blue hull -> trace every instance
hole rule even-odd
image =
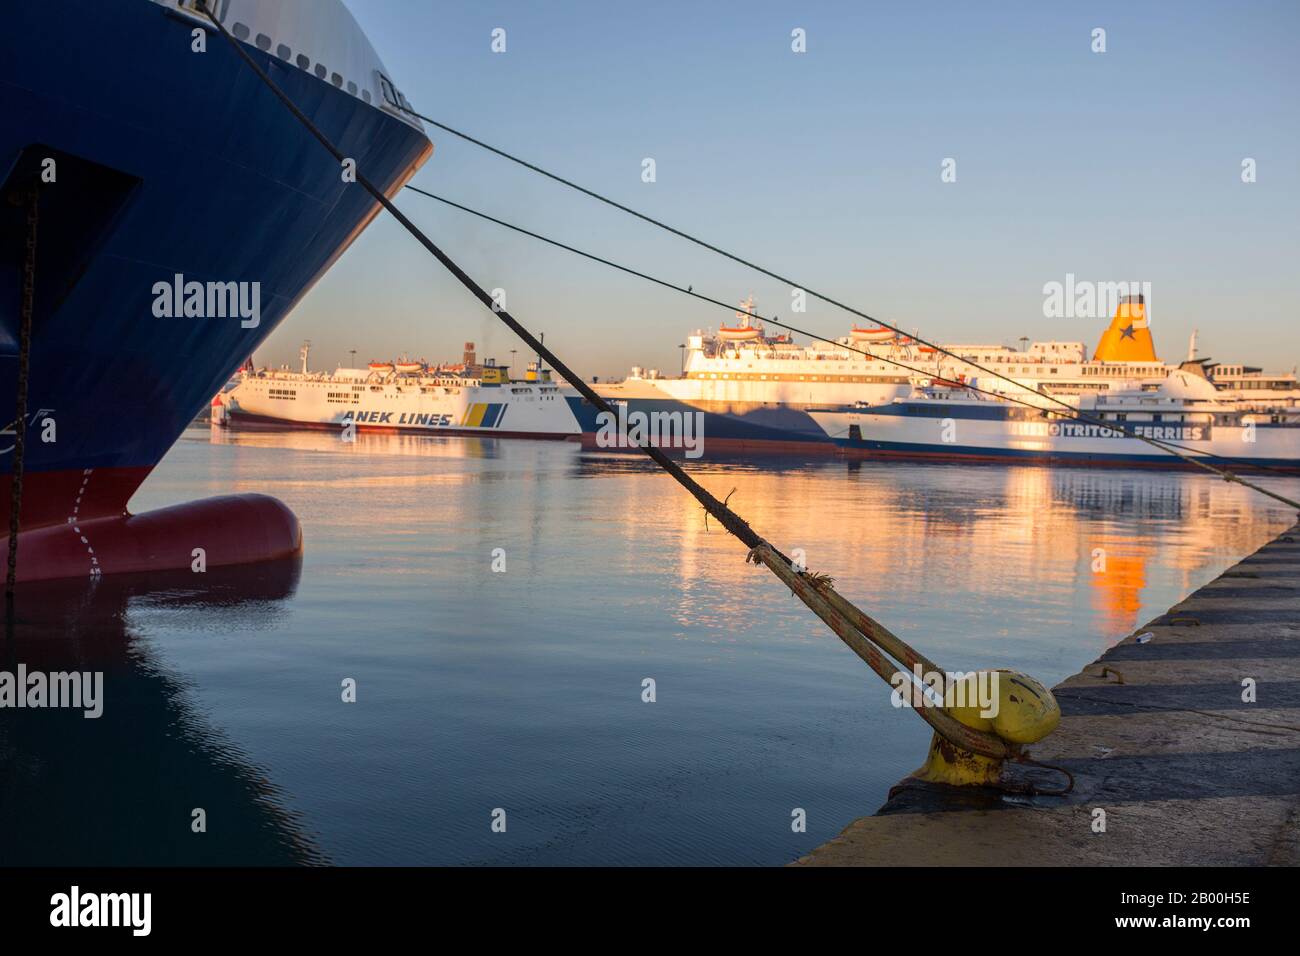
[[[119,492],[148,473],[210,399],[358,235],[380,207],[357,184],[343,184],[338,165],[219,37],[211,34],[206,54],[191,52],[193,22],[146,0],[45,0],[5,5],[0,40],[0,191],[11,193],[31,181],[47,155],[57,160],[57,180],[40,186],[40,216],[23,524],[44,518],[42,507],[42,475],[103,468],[121,475]],[[414,172],[433,148],[421,131],[253,47],[246,47],[273,79],[376,184],[390,192]],[[0,422],[14,421],[19,302],[26,225],[24,209],[0,202]],[[260,325],[244,329],[239,318],[156,318],[153,286],[178,274],[187,280],[261,283]],[[12,459],[12,438],[0,439],[0,475],[8,476]],[[42,441],[40,422],[55,421],[57,441]]]
[[[834,452],[834,447],[825,433],[805,411],[793,405],[700,402],[694,404],[668,399],[626,399],[628,412],[661,413],[701,413],[703,417],[704,454],[707,458],[710,448],[726,451],[749,450],[760,452],[792,452],[813,454]],[[584,442],[592,444],[599,427],[597,421],[598,409],[581,397],[568,395],[567,399],[583,434]]]

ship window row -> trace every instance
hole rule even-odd
[[[330,71],[324,64],[318,63],[314,65],[307,55],[299,54],[295,58],[290,47],[282,43],[275,46],[275,56],[287,63],[294,63],[305,72],[313,73],[319,79],[330,82],[334,86],[341,89],[345,88],[350,95],[359,96],[367,104],[372,104],[372,95],[368,89],[360,89],[355,81],[346,81],[339,73]],[[247,41],[251,34],[250,28],[241,22],[235,22],[231,29],[232,34],[241,41]],[[253,43],[263,52],[270,52],[274,41],[266,34],[258,33]]]
[[[291,400],[296,398],[296,390],[291,389],[273,388],[268,389],[268,397],[275,399]]]
[[[1168,371],[1165,367],[1160,365],[1150,366],[1130,366],[1118,363],[1098,366],[1086,366],[1082,369],[1083,375],[1101,375],[1111,373],[1118,369],[1127,373],[1147,377],[1154,377],[1163,375]]]
[[[327,403],[334,403],[355,404],[359,404],[359,397],[350,392],[327,392],[326,399]]]
[[[689,378],[718,380],[755,381],[841,382],[850,383],[897,384],[907,380],[899,376],[850,375],[842,376],[828,375],[824,376],[812,375],[744,373],[707,373],[697,372],[688,374]]]
[[[1291,382],[1284,381],[1251,380],[1244,379],[1233,384],[1237,387],[1243,389],[1255,389],[1266,390],[1273,389],[1286,390],[1293,386]]]

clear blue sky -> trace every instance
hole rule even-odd
[[[1300,121],[1300,5],[1294,2],[940,3],[794,2],[530,2],[346,0],[415,108],[900,325],[946,341],[1083,340],[1095,346],[1099,322],[1044,318],[1042,286],[1071,272],[1083,280],[1152,282],[1152,330],[1164,358],[1181,358],[1191,329],[1199,327],[1202,354],[1281,369],[1300,361]],[[407,192],[398,203],[485,286],[506,288],[509,309],[584,374],[623,374],[632,363],[675,370],[685,332],[729,315],[503,231]],[[315,367],[405,352],[433,359],[457,357],[465,339],[505,362],[518,343],[387,216],[379,218],[257,354],[259,362],[293,362],[302,338],[313,339]],[[494,214],[730,301],[754,292],[759,311],[790,315],[790,290],[434,130],[435,154],[414,182]],[[844,334],[852,317],[814,302],[799,322],[830,336]],[[806,29],[808,53],[791,53],[790,31]],[[1258,182],[1241,183],[1242,158],[1257,160]],[[940,183],[943,158],[957,160],[957,183]],[[507,53],[491,53],[490,32],[507,30]],[[1094,27],[1106,29],[1107,53],[1090,51]],[[641,182],[642,158],[657,162],[657,183]]]

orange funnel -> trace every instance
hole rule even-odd
[[[1094,357],[1096,361],[1124,362],[1153,362],[1158,361],[1148,324],[1143,295],[1122,297],[1117,307],[1115,315],[1110,325],[1100,338]]]

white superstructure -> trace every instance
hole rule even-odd
[[[999,344],[945,343],[943,347],[949,355],[885,328],[854,328],[833,343],[794,344],[790,335],[767,335],[761,322],[752,315],[752,300],[741,303],[738,325],[711,331],[697,330],[686,338],[681,377],[664,377],[657,371],[634,367],[626,381],[602,385],[598,390],[615,398],[667,399],[694,404],[785,405],[797,407],[887,402],[933,382],[965,382],[978,376],[981,388],[1022,398],[1036,392],[1056,396],[1084,396],[1132,387],[1136,382],[1164,378],[1181,367],[1157,358],[1140,297],[1122,303],[1091,359],[1083,341],[1028,341],[1019,349]],[[1250,407],[1300,405],[1300,389],[1293,374],[1268,375],[1246,366],[1208,365],[1207,372],[1221,392],[1220,399]],[[975,365],[999,374],[982,373]]]

